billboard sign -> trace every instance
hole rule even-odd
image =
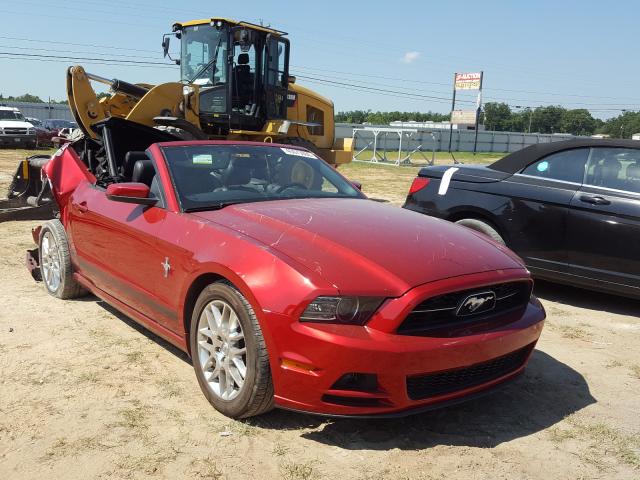
[[[453,110],[451,114],[451,124],[475,125],[476,120],[476,116],[477,110]]]
[[[480,71],[475,73],[457,73],[455,76],[455,84],[454,86],[455,90],[476,90],[481,88],[481,79],[482,75]]]

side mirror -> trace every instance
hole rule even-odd
[[[168,35],[164,35],[163,37],[162,44],[164,56],[165,58],[168,56],[170,43],[170,38]]]
[[[351,184],[357,189],[361,191],[362,189],[362,183],[357,181],[351,181]]]
[[[154,197],[149,198],[150,189],[146,184],[140,183],[129,182],[127,183],[117,183],[109,185],[106,191],[106,195],[109,200],[126,203],[145,205],[153,205],[157,203],[158,199]]]

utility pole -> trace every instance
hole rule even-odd
[[[481,111],[482,97],[483,72],[483,71],[480,71],[480,79],[479,90],[477,100],[477,105],[475,122],[475,126],[474,147],[473,152],[475,156],[477,149],[478,133],[479,123],[479,119]]]
[[[452,145],[452,133],[453,127],[452,116],[454,109],[455,111],[456,91],[456,83],[457,73],[454,73],[453,91],[452,100],[452,105],[450,118],[449,123],[450,121],[449,141],[448,152],[451,153]]]

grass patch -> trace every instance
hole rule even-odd
[[[161,396],[168,398],[172,398],[177,397],[181,395],[183,391],[178,382],[174,378],[166,377],[168,378],[163,378],[156,382],[156,385],[159,387]]]
[[[148,422],[149,412],[151,407],[139,404],[139,402],[134,402],[134,406],[120,411],[119,414],[120,420],[114,424],[134,431],[145,430],[148,428]]]
[[[215,460],[210,457],[200,459],[196,459],[191,462],[191,465],[193,472],[195,478],[210,480],[218,480],[223,478],[223,473],[215,461]]]
[[[275,444],[272,450],[272,454],[275,456],[282,456],[286,455],[289,451],[289,447],[286,446],[279,443],[278,443],[276,444]]]
[[[280,465],[280,472],[282,477],[286,480],[310,480],[319,478],[319,473],[316,468],[316,460],[311,460],[302,463],[286,462]]]
[[[81,374],[78,378],[79,382],[86,383],[97,383],[100,379],[100,374],[97,372],[94,371],[90,372],[85,372]]]
[[[169,463],[175,460],[178,456],[182,452],[171,445],[168,450],[157,450],[144,455],[140,457],[135,457],[128,455],[121,459],[117,464],[119,468],[126,472],[127,476],[134,476],[135,473],[143,472],[148,475],[152,475],[157,473]]]
[[[126,362],[129,363],[137,365],[144,363],[144,353],[139,350],[135,350],[137,351],[128,352],[125,354]]]
[[[630,371],[631,370],[633,376],[638,379],[640,379],[640,365],[636,364],[635,364],[630,367]]]
[[[578,327],[566,326],[561,326],[560,331],[563,338],[572,339],[585,339],[591,336],[591,334],[582,328]]]
[[[549,433],[553,442],[559,443],[569,439],[575,439],[588,445],[588,453],[583,456],[585,460],[601,469],[606,468],[605,459],[612,456],[626,464],[636,468],[640,468],[640,436],[626,434],[601,422],[594,424],[585,424],[574,416],[570,416],[566,419],[571,429],[554,428]]]

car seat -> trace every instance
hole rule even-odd
[[[637,193],[640,193],[640,163],[636,162],[628,165],[626,169],[627,186],[627,190]]]

